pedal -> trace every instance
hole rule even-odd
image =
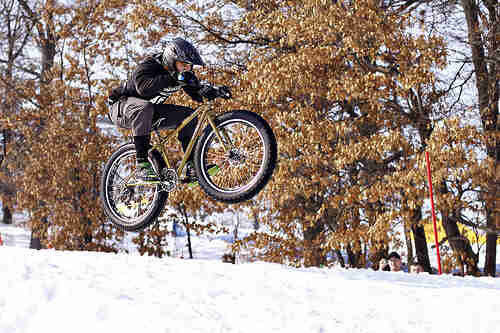
[[[216,175],[220,170],[220,169],[217,165],[213,165],[207,169],[207,171],[208,175],[212,177]],[[194,187],[198,185],[198,181],[197,179],[194,181],[185,178],[185,179],[182,180],[183,183],[187,184],[188,187]]]

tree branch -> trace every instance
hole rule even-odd
[[[41,77],[40,73],[34,71],[25,67],[19,66],[14,64],[13,67],[14,67],[26,73],[33,75],[37,78],[39,79]],[[10,61],[2,59],[0,59],[0,63],[10,64]]]
[[[456,218],[457,222],[458,222],[464,225],[482,230],[489,233],[500,235],[500,229],[493,229],[479,225],[468,220],[461,214],[457,214]]]
[[[16,88],[12,86],[10,82],[7,82],[4,78],[0,76],[0,81],[4,83],[6,87],[10,89],[11,91],[15,91],[15,94],[23,98],[28,102],[32,104],[39,109],[41,109],[41,105],[33,101],[32,99],[25,95],[19,92]]]

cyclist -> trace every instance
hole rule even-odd
[[[225,97],[230,96],[229,88],[225,86],[217,87],[201,84],[193,72],[193,65],[206,66],[197,49],[189,42],[181,38],[176,38],[166,44],[162,52],[146,57],[134,70],[127,81],[119,87],[113,89],[108,100],[111,109],[110,116],[113,123],[120,127],[132,130],[136,152],[136,158],[137,178],[146,181],[152,181],[160,179],[147,158],[150,145],[150,135],[153,124],[161,120],[161,127],[174,128],[195,111],[191,108],[172,104],[163,104],[166,98],[176,91],[183,89],[194,101],[203,102],[203,98],[211,100],[217,97]],[[180,131],[178,138],[181,143],[183,151],[185,152],[197,125],[197,117]],[[186,177],[182,181],[186,183],[193,183],[197,181],[191,154],[188,159],[186,171]]]

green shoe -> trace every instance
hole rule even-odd
[[[136,166],[137,171],[136,174],[136,178],[143,181],[159,181],[160,179],[154,169],[150,162],[145,161],[147,162],[138,162]]]
[[[192,162],[188,162],[186,165],[186,177],[181,181],[191,187],[198,185],[198,178],[195,171],[194,166]],[[219,171],[220,170],[218,166],[214,164],[211,164],[207,166],[207,172],[209,176],[215,176]]]

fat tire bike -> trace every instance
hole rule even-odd
[[[148,159],[160,179],[155,181],[143,181],[136,178],[135,155],[135,145],[131,142],[123,144],[114,152],[105,164],[101,179],[100,190],[100,197],[105,214],[118,227],[126,231],[139,231],[153,223],[161,213],[166,204],[169,193],[181,185],[179,178],[194,147],[194,167],[200,186],[208,196],[218,201],[228,203],[239,203],[250,199],[259,193],[269,181],[275,168],[277,157],[277,144],[273,131],[266,121],[256,113],[244,110],[235,110],[218,114],[218,103],[214,99],[202,105],[173,130],[162,127],[162,118],[152,125],[152,131],[157,134],[148,153]],[[167,156],[167,143],[177,136],[178,132],[196,117],[198,117],[198,124],[178,167],[174,168]],[[163,130],[169,130],[166,135],[159,132]]]

